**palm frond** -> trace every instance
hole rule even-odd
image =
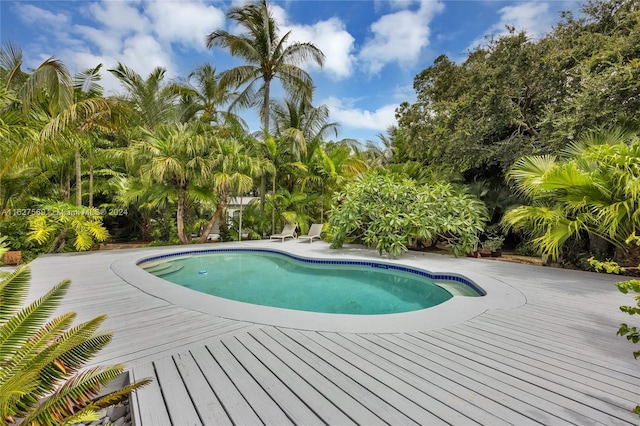
[[[19,312],[28,294],[28,286],[31,276],[30,268],[26,266],[20,266],[8,276],[0,281],[0,327],[7,323],[12,316]]]
[[[22,309],[2,325],[0,329],[0,346],[3,347],[3,351],[13,351],[18,349],[39,329],[58,306],[69,287],[70,281],[66,280],[54,286],[49,292],[26,307]]]

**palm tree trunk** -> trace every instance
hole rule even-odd
[[[261,177],[260,188],[260,209],[262,213],[264,213],[265,203],[266,183],[266,177],[264,173]]]
[[[269,115],[270,109],[269,101],[270,103],[270,80],[265,79],[265,86],[263,112],[263,125],[266,138],[266,132],[269,132],[270,119]],[[260,208],[262,213],[264,213],[265,202],[266,186],[266,176],[263,174],[261,178],[260,195]]]
[[[82,199],[81,176],[81,160],[80,147],[76,144],[75,155],[75,167],[76,189],[76,206],[82,206]]]
[[[205,243],[207,240],[207,238],[213,228],[215,224],[216,220],[221,220],[222,214],[228,202],[228,197],[229,193],[228,188],[223,189],[225,190],[220,191],[217,204],[215,213],[208,223],[203,232],[198,239],[198,243]]]
[[[239,232],[238,241],[242,241],[242,223],[243,205],[243,201],[242,197],[239,197],[240,203],[239,225]]]
[[[64,190],[64,200],[69,202],[71,190],[71,180],[70,173],[65,172],[66,176]]]
[[[186,187],[183,185],[181,185],[178,191],[178,201],[176,218],[177,222],[177,227],[178,237],[181,244],[188,244],[188,240],[185,235],[184,228],[184,221],[185,199]]]
[[[94,182],[93,169],[93,165],[90,166],[89,177],[89,198],[88,205],[89,207],[93,207],[93,188]]]
[[[276,176],[275,172],[274,172],[272,184],[272,230],[271,234],[275,234],[275,201],[276,181]]]

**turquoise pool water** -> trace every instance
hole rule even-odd
[[[407,312],[428,308],[439,304],[451,298],[452,294],[425,277],[408,272],[389,270],[377,267],[340,264],[324,265],[305,262],[277,253],[246,251],[231,251],[196,254],[186,257],[158,259],[139,265],[149,272],[166,280],[197,291],[233,300],[260,305],[315,312],[365,315]],[[468,295],[479,295],[469,289]]]

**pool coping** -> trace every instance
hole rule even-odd
[[[333,250],[326,254],[327,244],[322,242],[305,243],[294,240],[285,242],[256,241],[225,243],[216,243],[214,247],[192,246],[172,246],[114,261],[111,265],[112,271],[129,284],[148,294],[178,306],[219,317],[267,325],[315,331],[366,333],[384,333],[409,332],[442,328],[466,321],[490,309],[509,309],[519,307],[526,303],[526,298],[521,292],[499,279],[468,270],[463,274],[445,269],[441,266],[412,253],[408,253],[398,258],[381,257],[373,250],[356,246]],[[237,249],[263,249],[299,258],[319,260],[334,260],[361,262],[372,262],[415,269],[433,274],[463,277],[476,284],[487,293],[482,297],[455,296],[439,305],[421,310],[403,313],[374,315],[328,314],[271,307],[235,301],[198,292],[167,281],[143,270],[138,264],[143,260],[163,257],[176,252],[199,251],[213,251],[230,248]]]

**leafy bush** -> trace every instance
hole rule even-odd
[[[149,383],[148,379],[127,386],[94,400],[102,387],[123,373],[124,366],[95,367],[79,372],[85,363],[89,360],[111,340],[112,334],[97,331],[106,316],[100,316],[72,328],[75,313],[66,313],[47,322],[48,317],[54,312],[71,283],[66,280],[54,286],[49,292],[26,307],[20,308],[27,298],[31,273],[28,267],[22,266],[0,282],[0,391],[0,417],[5,423],[35,426],[44,425],[66,425],[98,419],[97,410],[124,400],[130,392]]]
[[[36,241],[39,245],[49,245],[49,252],[59,252],[64,249],[68,240],[72,240],[74,250],[79,251],[87,251],[96,243],[106,241],[108,233],[102,222],[102,216],[98,209],[80,206],[75,206],[65,203],[53,203],[42,208],[42,212],[38,212],[28,217],[30,231],[28,235],[28,240]]]
[[[369,246],[376,246],[380,254],[386,252],[394,256],[400,255],[419,240],[434,242],[441,240],[446,241],[450,250],[456,255],[472,251],[477,242],[477,233],[482,231],[487,217],[486,209],[481,201],[447,183],[441,183],[418,185],[412,180],[401,179],[397,175],[372,173],[347,186],[344,191],[333,196],[335,205],[330,213],[329,222],[333,229],[332,248],[341,247],[347,239],[361,242]]]

